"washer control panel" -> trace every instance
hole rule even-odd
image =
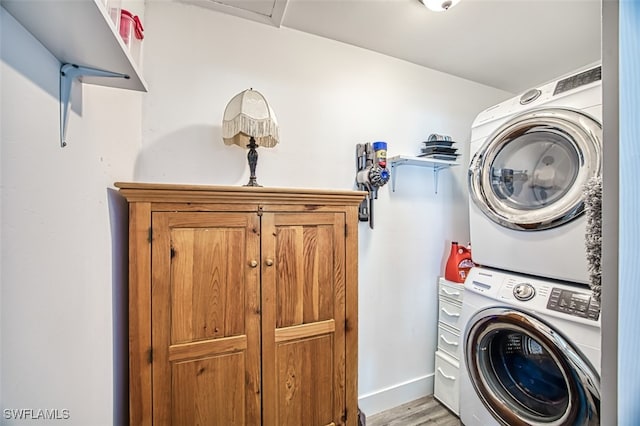
[[[513,288],[513,294],[515,298],[521,301],[526,301],[532,299],[536,294],[535,289],[531,284],[527,283],[517,283]]]
[[[589,295],[591,294],[553,287],[547,305],[547,309],[565,313],[571,315],[597,321],[600,313],[600,304]]]
[[[590,290],[581,286],[565,284],[561,282],[540,279],[536,277],[515,274],[479,267],[474,267],[470,271],[465,283],[465,303],[469,303],[479,295],[483,298],[483,304],[491,300],[495,304],[504,304],[524,309],[528,312],[562,318],[585,324],[596,325],[600,317],[600,303],[594,299]]]

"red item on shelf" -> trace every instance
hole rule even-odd
[[[471,252],[469,248],[460,245],[456,242],[452,242],[451,249],[446,265],[445,272],[445,279],[449,281],[460,283],[464,283],[470,269],[475,266],[471,258]]]
[[[122,9],[121,12],[120,31],[119,29],[120,35],[127,46],[130,46],[134,34],[136,39],[141,40],[144,38],[143,33],[144,29],[140,20],[137,15],[134,16],[131,12],[125,9]]]

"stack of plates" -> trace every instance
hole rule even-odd
[[[443,160],[455,161],[460,154],[457,153],[457,148],[452,147],[455,143],[448,138],[446,139],[435,139],[429,138],[429,140],[421,143],[424,145],[421,149],[421,153],[417,157],[429,158]]]

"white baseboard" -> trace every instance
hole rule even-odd
[[[370,416],[375,414],[434,393],[434,373],[427,375],[423,376],[360,396],[359,399],[359,406],[366,416]]]

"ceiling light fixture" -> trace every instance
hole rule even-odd
[[[433,11],[440,12],[445,11],[451,8],[457,4],[461,0],[418,0],[429,9]]]

